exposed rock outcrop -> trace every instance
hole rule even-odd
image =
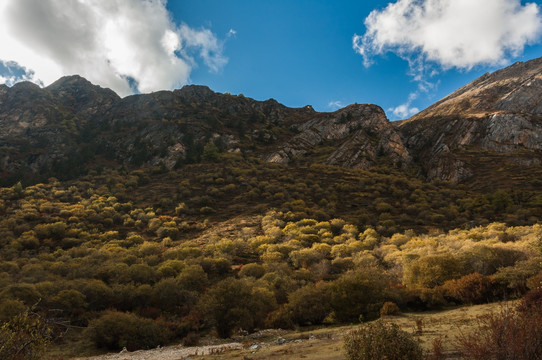
[[[426,178],[461,182],[479,174],[477,158],[483,156],[496,162],[485,161],[485,172],[503,168],[502,160],[520,166],[542,165],[542,58],[518,64],[483,76],[446,97],[408,120],[391,124],[380,107],[370,104],[352,105],[332,113],[317,113],[312,107],[288,108],[274,100],[258,101],[239,95],[216,93],[204,86],[189,85],[177,90],[135,95],[121,98],[112,91],[92,84],[79,76],[64,77],[44,89],[26,81],[10,87],[0,84],[0,179],[5,185],[26,177],[72,177],[101,164],[133,166],[163,166],[170,168],[183,163],[199,161],[205,145],[211,141],[223,152],[238,152],[272,162],[287,163],[298,160],[308,163],[315,162],[351,168],[370,168],[376,165],[387,165],[402,169],[417,164]]]
[[[326,158],[325,163],[350,168],[370,168],[379,157],[387,157],[396,165],[401,166],[410,162],[410,156],[407,149],[403,145],[400,137],[392,125],[391,126],[382,109],[375,105],[365,104],[363,105],[351,105],[345,108],[329,114],[320,114],[296,127],[298,134],[279,147],[279,149],[266,157],[269,162],[287,163],[291,160],[304,155],[322,143],[331,142],[336,149],[331,155]]]
[[[542,75],[542,57],[525,63],[519,62],[507,68],[483,76],[453,93],[411,118],[397,125],[406,146],[421,165],[429,179],[438,179],[459,182],[477,174],[475,159],[468,160],[465,155],[467,152],[488,151],[507,155],[506,161],[521,164],[534,165],[542,162]],[[497,168],[504,164],[494,164]]]
[[[0,89],[0,140],[4,145],[0,154],[1,172],[19,178],[24,174],[62,177],[76,175],[99,157],[109,162],[131,166],[162,166],[172,168],[180,163],[199,161],[204,145],[212,140],[224,152],[242,152],[271,161],[286,162],[293,158],[306,155],[325,142],[336,148],[323,162],[330,164],[351,167],[370,167],[378,158],[387,157],[396,165],[406,164],[409,160],[408,152],[401,144],[400,138],[379,107],[372,105],[354,105],[333,113],[316,113],[312,107],[288,108],[274,100],[258,101],[242,96],[215,93],[207,87],[191,85],[175,91],[163,91],[120,98],[110,90],[99,87],[78,76],[68,76],[43,89],[33,83],[23,82],[9,88],[3,85]]]

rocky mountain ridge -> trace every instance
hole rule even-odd
[[[542,57],[525,63],[519,62],[491,74],[486,74],[463,87],[431,106],[398,125],[398,130],[402,135],[405,145],[410,151],[413,157],[419,159],[429,179],[440,179],[458,182],[476,174],[476,161],[469,163],[466,157],[473,150],[501,154],[503,162],[528,166],[542,164]]]
[[[272,162],[286,164],[301,161],[346,167],[367,169],[382,165],[405,169],[415,169],[428,179],[461,182],[478,175],[482,155],[493,159],[495,169],[511,166],[539,166],[542,162],[542,57],[487,74],[458,90],[411,118],[401,122],[390,122],[381,108],[371,104],[355,104],[331,113],[318,113],[312,107],[288,108],[274,100],[258,101],[239,95],[219,94],[204,86],[189,85],[177,90],[134,95],[121,98],[112,91],[92,84],[79,76],[65,77],[43,89],[33,83],[23,82],[10,87],[0,85],[0,177],[6,185],[22,179],[45,178],[49,176],[72,177],[98,166],[162,166],[170,168],[201,160],[207,145],[214,144],[219,152],[234,152]]]
[[[238,152],[273,162],[286,163],[308,154],[325,143],[336,149],[321,162],[339,166],[368,168],[375,163],[376,158],[390,158],[393,164],[406,164],[409,160],[408,152],[402,145],[399,135],[387,119],[382,109],[375,105],[353,105],[332,113],[317,113],[309,106],[298,108],[287,108],[274,100],[258,101],[241,96],[215,93],[207,87],[190,85],[178,90],[128,96],[122,99],[110,90],[94,86],[78,75],[63,78],[43,89],[31,83],[19,83],[10,88],[3,86],[0,91],[0,164],[4,177],[20,178],[26,174],[40,174],[44,176],[75,175],[77,168],[82,172],[99,158],[107,163],[128,166],[163,166],[170,168],[186,163],[200,161],[205,145],[212,142],[223,152]]]

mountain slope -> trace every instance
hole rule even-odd
[[[85,172],[87,168],[101,165],[150,166],[162,165],[170,169],[181,164],[200,161],[205,145],[213,142],[222,152],[240,152],[246,155],[283,163],[301,158],[345,167],[368,168],[382,161],[401,165],[410,162],[408,152],[402,145],[399,135],[387,119],[382,109],[375,105],[354,105],[333,113],[317,113],[309,106],[298,108],[288,108],[271,99],[263,102],[240,96],[216,93],[204,86],[186,86],[179,90],[129,96],[122,99],[109,89],[103,89],[78,76],[70,76],[61,79],[44,89],[30,83],[20,83],[10,88],[0,87],[0,141],[5,145],[0,154],[0,165],[5,183],[12,183],[25,177],[29,178],[54,176],[63,178],[72,177]],[[319,150],[322,146],[334,148],[322,157]]]
[[[495,158],[494,170],[517,165],[528,166],[537,166],[542,163],[542,57],[525,63],[520,62],[491,74],[487,74],[458,90],[411,118],[399,124],[398,127],[406,146],[420,163],[429,179],[439,179],[459,182],[478,175],[480,164],[476,161],[485,153],[491,153]]]
[[[243,96],[216,93],[204,86],[189,85],[177,90],[135,95],[121,98],[112,91],[92,84],[79,76],[65,77],[43,89],[32,83],[19,83],[10,88],[4,85],[0,86],[0,181],[10,185],[22,179],[29,183],[53,176],[63,179],[75,177],[91,169],[114,166],[137,167],[160,166],[168,169],[201,161],[206,146],[213,143],[217,152],[237,152],[245,156],[283,164],[316,163],[352,168],[369,169],[376,166],[387,166],[404,169],[418,168],[420,175],[430,180],[443,180],[495,187],[510,185],[508,179],[516,175],[526,178],[542,164],[542,57],[487,74],[451,94],[408,120],[391,124],[380,107],[371,104],[351,105],[332,113],[318,113],[310,107],[288,108],[274,100],[258,101]]]
[[[290,139],[285,143],[279,146],[277,150],[266,157],[266,161],[282,163],[287,163],[292,159],[305,154],[318,145],[327,142],[333,143],[334,150],[324,160],[325,164],[341,166],[348,168],[369,168],[375,164],[380,156],[387,157],[396,166],[400,167],[410,162],[410,156],[408,151],[404,146],[396,130],[392,127],[381,108],[375,105],[366,104],[364,105],[352,105],[330,114],[321,114],[300,125],[296,128],[299,134]]]

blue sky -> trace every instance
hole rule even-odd
[[[241,93],[260,100],[274,98],[288,106],[298,107],[309,104],[319,111],[333,111],[338,104],[346,105],[353,103],[375,103],[384,108],[390,118],[397,119],[391,109],[407,102],[410,94],[417,92],[418,84],[409,74],[409,63],[392,52],[375,57],[370,67],[365,67],[363,58],[352,49],[352,38],[354,34],[363,34],[366,30],[364,21],[373,10],[382,10],[388,5],[388,1],[335,1],[313,0],[295,1],[290,0],[256,1],[238,0],[234,1],[187,0],[171,2],[167,5],[178,21],[185,21],[192,27],[207,26],[219,36],[224,36],[233,28],[237,34],[226,40],[224,53],[228,58],[228,63],[220,73],[210,73],[204,68],[198,68],[191,74],[191,81],[196,84],[205,84],[219,92]],[[503,64],[496,65],[486,64],[477,65],[470,69],[447,69],[429,80],[436,85],[427,92],[420,92],[410,105],[422,109],[486,72],[500,68]],[[526,47],[520,56],[507,56],[507,63],[542,56],[542,47],[539,43]]]
[[[77,0],[61,4],[52,0],[4,0],[0,8],[0,81],[9,85],[22,80],[29,80],[45,86],[60,76],[77,73],[102,86],[112,88],[123,96],[133,93],[177,88],[185,84],[203,84],[216,91],[240,94],[260,100],[273,98],[288,106],[298,107],[310,104],[318,111],[332,111],[352,103],[374,103],[380,105],[392,120],[408,117],[484,73],[498,69],[519,60],[524,61],[542,56],[542,19],[540,1],[500,0],[406,0],[384,1],[280,0],[169,0],[97,0],[91,3]]]

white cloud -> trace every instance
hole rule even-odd
[[[34,73],[28,69],[20,66],[14,62],[8,62],[0,60],[0,84],[5,84],[11,86],[17,82],[22,81],[33,81]]]
[[[410,104],[406,103],[398,106],[394,108],[388,109],[399,119],[406,119],[419,112],[419,109],[416,107],[410,107]]]
[[[332,101],[328,103],[328,107],[334,110],[336,110],[345,107],[345,105],[340,101]]]
[[[175,25],[165,6],[166,0],[2,0],[0,4],[0,60],[13,62],[27,69],[30,80],[47,85],[64,75],[79,74],[95,83],[111,88],[123,96],[134,92],[130,84],[136,84],[138,91],[145,92],[175,88],[188,82],[192,69],[197,66],[199,57],[211,71],[218,71],[228,62],[222,53],[222,44],[209,29],[193,29],[185,24]]]
[[[228,32],[226,36],[228,37],[232,37],[236,35],[237,33],[237,31],[231,28]]]
[[[414,92],[409,95],[408,99],[405,103],[398,106],[397,107],[388,109],[388,111],[392,112],[398,120],[399,119],[406,119],[419,112],[420,110],[416,107],[411,106],[413,101],[418,97],[418,93]]]
[[[421,81],[435,71],[431,67],[435,65],[444,69],[455,68],[468,70],[477,65],[503,65],[509,58],[520,55],[525,45],[539,41],[542,30],[542,18],[539,5],[532,3],[521,4],[520,0],[398,0],[382,10],[373,10],[365,20],[366,34],[353,36],[353,47],[356,52],[363,56],[365,65],[371,65],[373,56],[393,52],[409,62],[411,73],[415,79]]]

